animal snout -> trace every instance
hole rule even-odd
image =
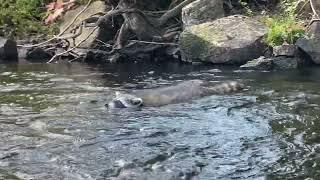
[[[138,98],[133,98],[135,99],[131,99],[130,102],[132,104],[136,106],[138,106],[142,104],[142,99]]]

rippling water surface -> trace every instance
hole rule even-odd
[[[171,63],[154,65],[115,65],[93,66],[81,64],[38,64],[0,65],[0,179],[100,179],[239,179],[295,179],[316,178],[320,173],[319,165],[320,139],[319,102],[320,102],[319,69],[285,72],[261,72],[241,71],[229,68],[189,66]],[[119,110],[109,111],[103,106],[113,95],[116,90],[151,88],[173,84],[188,79],[204,79],[217,82],[236,79],[244,81],[250,88],[246,91],[235,95],[211,96],[185,103],[165,106],[157,108],[144,108],[140,110]]]

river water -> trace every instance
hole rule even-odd
[[[31,179],[35,180],[80,179],[88,180],[93,179],[149,179],[153,180],[182,179],[294,179],[317,178],[320,174],[320,123],[319,119],[320,87],[320,69],[310,69],[284,72],[242,71],[235,68],[208,67],[181,65],[174,63],[146,65],[141,64],[119,65],[51,64],[26,64],[3,64],[0,68],[0,179]],[[215,95],[185,103],[169,105],[157,108],[144,108],[140,110],[108,110],[103,106],[113,95],[116,90],[151,88],[173,84],[188,79],[204,79],[217,82],[228,80],[242,80],[249,87],[246,91],[231,95]]]

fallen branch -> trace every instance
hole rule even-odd
[[[131,40],[128,42],[132,42],[141,43],[147,44],[162,45],[169,45],[176,46],[179,44],[175,43],[165,43],[157,42],[143,41],[135,40]]]
[[[309,26],[314,22],[319,22],[320,20],[320,19],[312,19],[309,24]]]
[[[96,24],[98,26],[100,26],[103,22],[107,22],[110,17],[111,17],[125,13],[140,13],[144,15],[145,14],[141,11],[137,9],[133,8],[129,9],[118,9],[112,10],[107,13],[99,18]]]
[[[304,3],[301,7],[300,7],[298,11],[296,11],[296,15],[297,13],[299,15],[301,12],[302,11],[304,10],[305,6],[309,3],[311,2],[307,1],[305,2]]]
[[[309,27],[313,22],[318,21],[319,21],[320,17],[317,13],[317,12],[315,8],[315,4],[314,6],[313,0],[309,0],[311,8],[313,13],[312,18],[309,24]]]
[[[54,61],[55,61],[56,58],[68,53],[72,51],[77,48],[91,36],[98,28],[98,26],[93,29],[91,31],[86,38],[85,38],[73,47],[69,49],[68,50],[58,54],[56,54],[46,63],[50,63]]]
[[[95,40],[100,43],[105,47],[110,48],[113,46],[111,45],[106,43],[98,39]]]
[[[317,13],[314,5],[313,0],[309,0],[310,4],[313,14],[314,17],[312,18],[320,19],[319,15]]]
[[[182,2],[176,6],[172,9],[168,11],[163,15],[159,18],[156,26],[159,27],[163,26],[168,20],[180,14],[182,10],[182,8],[194,1],[196,0],[186,0]]]

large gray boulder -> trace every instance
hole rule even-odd
[[[248,17],[240,15],[236,15],[218,19],[214,21],[188,27],[181,34],[179,42],[181,52],[182,60],[188,62],[199,61],[215,63],[240,64],[245,64],[249,59],[254,59],[263,55],[264,46],[261,42],[262,38],[267,32],[266,26],[260,22]]]
[[[0,60],[17,60],[18,58],[17,44],[16,41],[8,39],[1,37],[0,38]]]
[[[182,20],[184,28],[188,27],[188,26],[200,24],[206,22],[212,21],[216,19],[224,17],[223,0],[197,0],[189,4],[182,9]]]
[[[320,64],[320,22],[318,21],[316,21],[312,23],[309,30],[308,31],[308,36],[306,37],[301,38],[297,40],[296,45],[303,51],[311,57],[312,61],[316,63],[316,64]]]

